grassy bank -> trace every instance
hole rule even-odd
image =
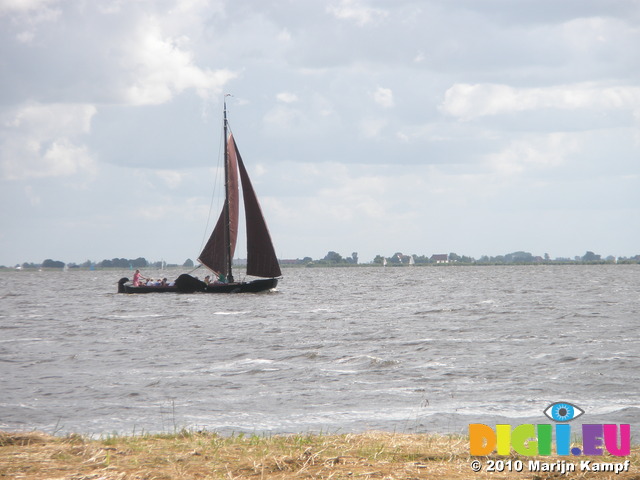
[[[183,432],[172,435],[115,436],[99,439],[90,439],[80,436],[55,437],[40,433],[0,433],[0,478],[40,480],[47,479],[76,480],[269,479],[435,479],[525,478],[537,480],[567,478],[640,480],[640,449],[635,447],[629,457],[591,457],[593,462],[618,464],[630,459],[630,470],[622,473],[579,471],[580,461],[588,458],[540,457],[542,463],[554,463],[559,460],[577,464],[577,471],[566,475],[555,472],[530,472],[527,465],[531,457],[518,457],[524,464],[523,472],[486,472],[490,458],[479,458],[484,468],[478,473],[472,472],[468,448],[468,439],[460,436],[418,435],[372,432],[360,434],[330,435],[298,435],[263,437],[255,436],[239,436],[225,437],[210,433]]]

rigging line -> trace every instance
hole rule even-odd
[[[188,274],[189,275],[203,266],[204,265],[200,264],[198,265],[186,274]]]
[[[224,134],[221,129],[218,153],[218,160],[216,168],[213,187],[211,197],[210,203],[209,210],[201,244],[199,251],[201,252],[205,244],[208,239],[209,229],[209,225],[211,221],[213,209],[214,209],[214,202],[216,198],[216,191],[219,182],[220,168],[222,162],[221,159],[223,155],[222,153],[224,146],[223,142],[227,140],[222,138]]]

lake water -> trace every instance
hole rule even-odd
[[[0,272],[0,429],[95,435],[114,433],[169,432],[182,428],[211,430],[222,433],[353,432],[380,429],[402,432],[466,432],[469,423],[550,423],[542,412],[551,402],[570,401],[584,410],[584,423],[629,423],[640,426],[640,265],[602,266],[418,267],[390,268],[287,268],[276,292],[240,295],[116,294],[116,281],[129,271]]]

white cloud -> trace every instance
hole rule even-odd
[[[445,113],[465,120],[469,120],[480,117],[546,109],[572,110],[587,109],[626,109],[634,111],[640,110],[640,87],[632,86],[605,86],[589,83],[536,88],[519,88],[501,84],[455,84],[446,91],[444,101],[439,109]]]
[[[286,103],[294,103],[298,101],[298,98],[296,94],[288,92],[282,92],[277,94],[276,98],[280,101]]]
[[[184,177],[184,173],[173,170],[161,170],[155,172],[158,177],[163,180],[167,187],[171,189],[175,189],[179,187],[182,183]]]
[[[230,80],[236,77],[235,73],[225,69],[216,70],[202,69],[195,65],[193,53],[180,47],[189,42],[187,37],[174,38],[163,35],[158,20],[151,17],[142,23],[130,43],[122,46],[126,55],[123,61],[123,67],[130,77],[125,92],[125,98],[128,103],[135,105],[155,105],[165,103],[184,90],[193,88],[201,98],[208,100],[220,96],[224,85]]]
[[[0,173],[2,179],[15,180],[30,178],[70,176],[82,172],[94,174],[96,166],[96,162],[87,147],[77,142],[78,137],[90,133],[91,118],[96,114],[96,109],[93,105],[77,104],[37,104],[33,103],[18,108],[14,113],[5,116],[0,134]]]
[[[576,135],[567,133],[553,133],[546,135],[534,136],[530,138],[523,138],[512,141],[498,152],[487,155],[487,164],[493,172],[501,176],[511,176],[524,173],[529,170],[546,170],[560,166],[567,162],[569,156],[580,150],[580,144]]]
[[[359,124],[359,128],[360,134],[367,138],[374,138],[378,136],[387,125],[388,123],[386,119],[381,117],[375,116],[377,117],[367,117],[361,120]]]
[[[195,221],[201,230],[209,209],[194,198],[179,198],[155,195],[155,196],[145,199],[127,214],[136,221],[144,221],[146,222],[161,221],[165,226],[167,221],[176,223],[177,219]],[[152,236],[148,238],[157,238]]]
[[[55,7],[59,0],[0,0],[0,18],[4,16],[11,16],[14,26],[20,30],[16,35],[16,39],[22,43],[29,43],[34,40],[38,26],[44,23],[56,21],[61,16],[61,10]]]
[[[36,206],[40,204],[41,202],[41,197],[35,192],[33,187],[30,185],[25,185],[24,190],[25,194],[29,201],[32,206]]]
[[[164,205],[158,204],[156,200],[148,202],[149,204],[138,206],[133,212],[134,217],[137,217],[146,220],[160,220],[174,218],[181,213],[174,205]]]
[[[264,119],[264,123],[270,131],[287,131],[296,127],[300,127],[303,119],[303,114],[298,110],[285,106],[277,105],[265,114]]]
[[[292,39],[291,33],[286,29],[283,29],[277,36],[278,40],[284,43],[289,43]]]
[[[31,171],[31,176],[69,176],[84,171],[93,173],[95,169],[95,161],[89,152],[87,147],[82,145],[76,145],[67,139],[63,138],[53,142],[44,152],[40,159],[38,170]]]
[[[35,130],[44,137],[50,137],[60,134],[68,135],[90,133],[91,121],[97,110],[94,105],[86,104],[49,104],[31,103],[18,108],[16,112],[3,122],[5,127],[29,130]]]
[[[37,11],[41,12],[45,11],[50,12],[49,7],[50,5],[59,3],[59,0],[0,0],[0,16],[5,14],[26,13]]]
[[[378,87],[376,91],[374,92],[373,97],[375,102],[379,105],[385,108],[390,108],[395,105],[392,90],[388,88]]]
[[[388,15],[386,11],[378,8],[375,8],[364,5],[360,0],[341,0],[337,3],[335,3],[327,7],[327,11],[332,14],[337,18],[343,20],[351,20],[360,26],[363,26],[377,21],[384,18]]]

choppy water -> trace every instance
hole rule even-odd
[[[240,432],[273,433],[318,431],[346,432],[381,429],[405,432],[465,432],[469,423],[549,423],[541,412],[553,401],[570,401],[585,410],[584,422],[640,423],[640,266],[586,266],[286,269],[277,292],[253,295],[167,294],[115,295],[117,279],[130,272],[0,272],[0,430],[39,429],[51,433],[79,432],[85,434],[163,432],[184,428],[206,429],[223,433]]]

